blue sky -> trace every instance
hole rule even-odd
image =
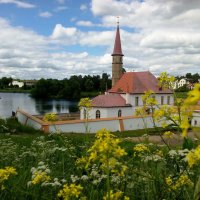
[[[122,48],[124,55],[124,68],[128,71],[144,71],[149,70],[156,75],[163,71],[167,71],[170,75],[183,75],[188,72],[193,73],[200,73],[199,67],[200,63],[200,27],[199,23],[200,17],[200,4],[199,0],[167,0],[169,1],[160,0],[82,0],[0,0],[0,77],[6,76],[10,76],[14,78],[27,79],[54,78],[62,79],[74,75],[92,75],[101,74],[104,72],[111,74],[112,53],[116,27],[116,16],[120,16],[120,27],[122,44]]]

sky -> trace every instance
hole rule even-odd
[[[104,73],[112,74],[112,59],[111,55],[113,51],[117,23],[117,16],[119,16],[120,32],[122,45],[122,49],[124,56],[124,67],[126,71],[151,71],[155,76],[165,71],[174,76],[187,74],[188,73],[200,73],[200,0],[0,0],[0,77],[10,77],[18,79],[31,79],[50,78],[61,79],[68,78],[73,75],[100,75]]]

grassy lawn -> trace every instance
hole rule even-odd
[[[174,146],[167,147],[146,142],[142,144],[137,144],[131,141],[123,140],[126,137],[144,136],[145,130],[119,132],[113,133],[114,137],[107,131],[101,131],[96,134],[78,134],[74,133],[58,134],[45,134],[41,131],[37,131],[29,127],[20,125],[15,119],[0,120],[0,200],[24,200],[29,199],[34,200],[45,199],[43,200],[66,199],[73,200],[77,199],[118,200],[144,200],[167,199],[165,200],[178,199],[189,200],[193,198],[195,192],[194,188],[197,183],[200,170],[198,165],[191,168],[188,164],[185,156],[189,153],[187,142],[183,150],[182,145],[174,147]],[[154,129],[149,129],[148,133],[153,135],[158,134]],[[200,143],[196,141],[192,146],[196,146]],[[117,139],[122,139],[122,143]]]

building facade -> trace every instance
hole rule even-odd
[[[159,87],[157,78],[149,71],[139,72],[130,72],[122,73],[123,65],[123,56],[124,56],[122,52],[120,35],[119,24],[118,24],[116,32],[115,42],[112,57],[112,88],[103,95],[99,95],[92,99],[92,107],[87,116],[86,113],[86,109],[81,109],[81,113],[80,118],[83,119],[89,116],[89,119],[96,119],[118,117],[133,116],[137,108],[143,106],[142,96],[146,92],[150,90],[154,93],[153,96],[157,101],[159,105],[173,105],[174,101],[173,92],[168,89],[164,89]]]

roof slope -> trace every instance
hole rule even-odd
[[[158,85],[158,81],[156,77],[151,73],[149,71],[145,71],[143,72],[130,72],[124,73],[120,80],[108,91],[111,93],[143,93],[147,91],[151,90],[155,93],[172,93],[172,91],[168,89],[160,89]]]
[[[108,94],[104,95],[99,95],[96,97],[92,99],[92,106],[95,107],[131,107],[131,105],[130,104],[126,104],[126,100],[122,97],[121,96],[120,94]]]

